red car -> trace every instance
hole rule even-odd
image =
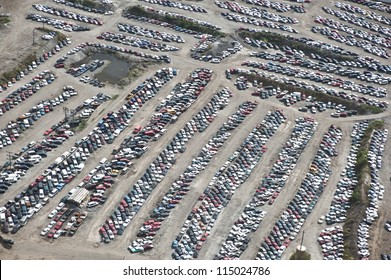
[[[47,235],[48,238],[53,238],[54,234],[58,231],[55,229],[51,229]]]

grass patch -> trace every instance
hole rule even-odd
[[[2,24],[6,24],[11,22],[11,21],[10,17],[6,16],[0,16],[0,25]]]
[[[75,4],[79,4],[90,8],[99,8],[103,6],[102,4],[101,6],[101,4],[91,0],[69,0],[67,1],[71,2]]]
[[[77,131],[81,131],[85,129],[87,125],[87,120],[81,120],[77,128]]]
[[[270,78],[260,76],[256,74],[250,73],[240,73],[240,76],[244,76],[249,82],[253,82],[255,80],[262,83],[264,87],[268,86],[272,86],[276,88],[279,87],[282,91],[286,90],[289,92],[299,92],[304,93],[307,97],[310,96],[315,97],[318,101],[327,102],[331,102],[344,105],[349,110],[356,110],[360,115],[369,114],[367,113],[377,114],[383,112],[383,110],[377,107],[364,104],[364,105],[348,100],[338,97],[329,95],[325,93],[317,91],[306,89],[301,88],[296,86],[286,84],[282,82],[277,81]]]
[[[4,72],[0,78],[0,84],[6,83],[7,82],[14,78],[27,68],[28,65],[31,65],[32,62],[37,60],[37,56],[35,54],[31,54],[27,56],[18,64],[18,66],[13,69],[9,71]]]
[[[270,43],[276,45],[280,47],[288,46],[288,47],[303,51],[308,57],[311,53],[330,58],[335,59],[342,61],[354,61],[356,56],[338,54],[332,51],[322,49],[318,47],[309,45],[305,43],[300,41],[296,38],[291,36],[285,36],[277,33],[261,31],[255,32],[243,31],[239,31],[238,34],[242,39],[246,38],[246,37],[259,40]]]
[[[290,260],[311,260],[311,255],[305,251],[302,251],[296,250],[295,253],[294,252],[290,258]]]
[[[123,16],[126,17],[129,15],[140,16],[148,18],[162,21],[190,30],[200,33],[205,33],[210,34],[214,36],[221,37],[225,37],[226,34],[215,29],[211,27],[204,26],[196,22],[193,22],[189,20],[168,15],[162,15],[148,11],[140,5],[130,6],[124,11]]]
[[[64,41],[67,37],[62,33],[52,29],[44,27],[40,27],[35,29],[37,29],[37,30],[48,33],[50,32],[54,32],[56,35],[54,37],[55,42],[58,43]]]
[[[343,232],[344,238],[344,254],[343,259],[349,260],[358,259],[357,242],[357,232],[359,224],[363,219],[365,215],[365,210],[368,204],[368,198],[367,193],[369,188],[370,178],[370,170],[367,156],[369,148],[371,136],[374,130],[380,129],[384,128],[384,120],[376,120],[370,122],[368,127],[364,133],[364,135],[360,143],[360,147],[357,154],[357,161],[355,167],[355,171],[358,178],[358,183],[350,199],[350,204],[351,206],[347,212],[347,218],[345,223]]]

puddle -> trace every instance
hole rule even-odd
[[[103,53],[94,53],[90,58],[90,60],[96,60],[96,59],[105,61],[104,68],[98,73],[93,76],[102,82],[106,82],[114,84],[123,78],[127,76],[129,68],[129,63],[125,61],[119,59],[112,55]]]

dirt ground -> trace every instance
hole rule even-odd
[[[224,70],[240,66],[251,51],[260,51],[244,45],[241,51],[217,64],[196,61],[190,58],[190,49],[199,40],[184,33],[176,33],[186,39],[186,44],[169,43],[180,48],[178,52],[163,53],[173,58],[171,64],[165,66],[179,69],[178,76],[165,85],[154,99],[149,101],[137,112],[132,120],[132,125],[125,129],[113,143],[97,151],[89,158],[83,171],[57,195],[23,228],[16,235],[8,235],[16,242],[10,251],[0,246],[0,259],[171,259],[171,243],[180,230],[188,214],[215,173],[240,144],[254,126],[260,123],[267,111],[277,108],[283,109],[288,119],[268,143],[268,149],[250,176],[219,216],[209,238],[200,253],[199,259],[212,259],[219,250],[234,222],[239,216],[257,187],[261,178],[269,172],[279,152],[287,140],[298,116],[313,116],[320,125],[301,156],[286,185],[272,206],[265,205],[266,216],[240,259],[254,259],[263,238],[267,236],[281,213],[295,194],[302,181],[317,150],[323,135],[332,123],[342,127],[343,137],[337,147],[339,154],[332,161],[332,175],[323,194],[302,228],[305,232],[304,244],[313,259],[323,259],[316,239],[325,225],[318,225],[317,220],[328,211],[340,174],[346,163],[350,145],[350,131],[355,122],[366,119],[384,118],[387,128],[391,130],[390,110],[378,115],[358,116],[342,119],[332,119],[329,112],[313,114],[298,112],[299,105],[285,107],[275,99],[261,100],[250,95],[251,89],[238,92],[231,81],[225,79]],[[153,142],[148,152],[135,162],[135,171],[119,178],[115,190],[104,205],[90,211],[86,221],[72,238],[66,237],[51,241],[38,234],[48,223],[47,216],[69,190],[78,185],[88,172],[96,166],[101,158],[106,157],[130,134],[135,125],[145,125],[154,112],[155,108],[177,83],[184,82],[190,73],[199,66],[214,70],[213,78],[201,96],[157,142]],[[107,102],[95,111],[86,128],[52,152],[4,194],[0,196],[0,206],[4,204],[23,190],[35,177],[39,175],[61,154],[72,147],[75,141],[87,135],[91,131],[102,116],[121,107],[127,94],[164,65],[151,66],[149,72],[144,74],[123,89],[110,85],[100,89],[80,82],[75,78],[53,67],[54,62],[78,44],[86,42],[100,42],[95,37],[103,31],[117,32],[116,23],[129,23],[171,33],[176,31],[158,26],[129,20],[121,17],[122,10],[131,4],[143,4],[183,14],[221,26],[226,33],[241,27],[255,28],[255,26],[236,23],[225,20],[219,15],[222,11],[210,0],[195,3],[208,9],[208,14],[193,13],[136,1],[115,0],[115,13],[110,16],[91,14],[46,0],[38,2],[102,19],[104,24],[100,26],[92,26],[89,32],[63,33],[71,38],[72,42],[26,77],[14,85],[12,90],[21,86],[39,72],[48,69],[54,72],[58,78],[54,83],[44,88],[24,102],[0,117],[1,127],[25,112],[40,100],[58,95],[63,86],[71,85],[80,93],[62,105],[73,109],[86,99],[100,92],[112,95],[118,94],[119,98]],[[189,141],[187,151],[182,154],[164,179],[158,185],[122,235],[109,244],[100,243],[98,230],[120,201],[149,165],[178,132],[211,98],[221,87],[228,87],[234,94],[230,103],[204,132],[195,136]],[[163,224],[154,241],[155,248],[147,253],[131,255],[127,249],[142,224],[156,204],[170,187],[172,182],[181,174],[224,121],[234,112],[236,107],[245,100],[256,100],[260,103],[256,109],[235,132],[198,179],[193,182],[190,191]],[[32,51],[42,51],[45,42],[41,40],[36,48],[32,46],[32,31],[42,24],[24,19],[29,12],[40,13],[30,6],[38,1],[32,0],[18,1],[1,0],[0,12],[10,12],[12,23],[0,30],[0,73],[10,69],[21,59]],[[384,222],[391,219],[391,208],[386,206],[391,203],[390,181],[391,143],[387,140],[381,173],[381,179],[386,189],[384,198],[380,205],[380,217],[376,222],[371,233],[371,258],[379,260],[381,252],[391,254],[391,234],[385,231]],[[0,150],[0,164],[6,161],[7,151],[18,151],[31,141],[41,139],[44,131],[63,118],[63,106],[57,106],[55,111],[39,119],[28,133],[24,133],[12,146]],[[307,14],[289,13],[284,14],[298,19],[299,23],[293,27],[301,31],[295,37],[310,37],[347,48],[344,44],[337,43],[310,31],[315,16],[321,12],[322,5],[333,6],[334,1],[324,2],[314,1],[311,5],[306,4]],[[297,237],[282,256],[288,260],[299,241]],[[376,58],[385,64],[390,64],[388,60]],[[12,91],[7,89],[0,97]],[[353,50],[367,55],[358,48]],[[243,1],[236,1],[245,6]]]

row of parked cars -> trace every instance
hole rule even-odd
[[[111,5],[103,5],[99,7],[92,8],[81,4],[79,3],[75,3],[75,1],[61,0],[52,0],[56,3],[61,4],[74,8],[82,10],[88,12],[106,15],[111,15],[114,13],[110,6]],[[106,4],[104,3],[102,2],[102,4]],[[106,3],[109,4],[111,3]]]
[[[384,24],[391,25],[391,19],[387,17],[375,12],[371,11],[370,10],[361,8],[361,7],[342,2],[335,2],[335,7],[348,12],[352,15],[357,13],[369,19],[377,21]]]
[[[198,34],[199,32],[181,27],[177,25],[169,23],[169,22],[140,16],[134,15],[129,13],[127,14],[123,14],[123,17],[133,20],[141,22],[145,22],[147,23],[156,25],[172,29],[178,32],[181,32],[193,35]]]
[[[161,224],[170,214],[171,210],[175,208],[189,191],[189,187],[192,181],[196,180],[203,170],[205,170],[211,161],[231,135],[234,130],[242,123],[248,114],[252,112],[253,108],[256,104],[247,101],[241,104],[235,113],[229,116],[228,120],[218,129],[216,133],[204,146],[198,156],[193,159],[191,163],[186,169],[174,182],[169,189],[151,212],[148,219],[157,221]],[[155,234],[161,228],[146,227],[143,225],[140,229],[137,235],[138,239],[132,242],[129,248],[131,250],[135,245],[138,246],[147,242],[152,245]],[[224,89],[219,94],[223,93],[225,95],[222,104],[218,101],[212,99],[210,103],[214,108],[214,114],[216,114],[218,110],[223,108],[227,104],[231,94],[228,90]],[[184,131],[183,135],[187,138],[191,138],[192,130],[185,127],[182,131]],[[195,118],[196,122],[199,122],[199,118]],[[202,130],[197,131],[202,132]]]
[[[271,206],[286,182],[297,161],[308,142],[311,138],[316,129],[317,124],[312,118],[301,118],[296,120],[296,124],[294,127],[290,138],[278,156],[278,160],[274,164],[269,174],[262,179],[262,183],[256,190],[251,200],[242,213],[240,218],[234,223],[226,240],[223,244],[215,259],[238,259],[247,247],[251,239],[251,233],[257,230],[261,221],[266,214],[264,210],[259,208],[267,202]]]
[[[230,135],[227,131],[235,129],[242,120],[238,117],[245,106],[239,106],[237,113],[232,115],[226,123],[219,129],[217,133],[204,147],[198,157],[192,160],[192,164],[188,166],[186,171],[176,180],[158,205],[152,212],[149,219],[144,222],[137,235],[138,239],[133,241],[129,247],[130,252],[137,252],[137,248],[144,247],[147,245],[151,248],[153,239],[165,218],[169,216],[170,212],[188,192],[190,183],[201,171],[205,169],[210,161]],[[205,130],[217,115],[219,110],[221,110],[227,105],[232,94],[225,88],[218,92],[204,108],[200,110],[198,114],[183,127],[161,155],[165,154],[167,150],[172,151],[174,155],[183,152],[186,148],[186,144],[193,136],[197,132],[201,132]],[[166,166],[167,171],[170,168]]]
[[[389,13],[391,10],[390,6],[384,3],[378,1],[366,0],[347,0],[354,3],[358,3],[367,6],[372,9]]]
[[[284,36],[294,42],[298,42],[303,43],[307,45],[319,48],[321,50],[331,51],[337,54],[348,56],[354,59],[358,57],[358,54],[335,45],[329,44],[319,40],[315,40],[311,38],[303,37],[299,37],[299,38],[291,36],[289,34]],[[270,31],[262,29],[248,28],[239,28],[239,31],[258,32],[270,32]],[[273,48],[277,50],[280,50],[280,46],[268,42],[264,42],[267,43],[261,47],[268,46],[269,48]],[[327,59],[327,57],[322,58]],[[328,58],[328,59],[332,59],[333,58]],[[261,42],[263,41],[259,41],[257,42]]]
[[[270,61],[275,61],[307,68],[314,70],[330,73],[334,73],[340,76],[344,76],[350,78],[354,78],[358,80],[363,81],[370,83],[374,83],[384,85],[391,83],[391,78],[382,74],[369,71],[362,71],[353,69],[350,67],[344,67],[333,62],[315,61],[307,59],[302,56],[298,54],[290,55],[279,53],[272,54],[265,52],[254,52],[249,55],[252,56]]]
[[[142,27],[137,25],[133,25],[120,23],[117,26],[119,30],[119,31],[126,32],[132,34],[146,37],[165,42],[185,43],[185,41],[181,36],[174,34],[151,29]]]
[[[20,103],[24,101],[34,94],[38,92],[41,88],[46,86],[50,84],[55,81],[56,77],[51,71],[45,70],[35,76],[32,80],[11,93],[5,98],[0,102],[0,116],[7,112],[11,110]]]
[[[343,260],[344,250],[344,241],[343,226],[334,226],[326,228],[321,231],[317,240],[321,248],[324,260]]]
[[[258,207],[267,204],[272,205],[285,185],[299,158],[315,132],[318,124],[313,118],[307,117],[302,117],[295,120],[296,123],[288,140],[278,155],[278,158],[272,167],[270,172],[261,180],[261,184],[257,189],[249,205]]]
[[[26,19],[28,19],[39,22],[45,23],[57,29],[63,30],[68,32],[77,31],[87,31],[91,29],[88,27],[81,26],[73,23],[44,16],[37,14],[31,13],[26,16]]]
[[[220,14],[228,20],[236,22],[240,22],[248,24],[253,24],[251,25],[266,27],[272,29],[276,29],[284,31],[291,33],[298,33],[297,30],[288,25],[278,24],[274,22],[243,16],[232,13],[226,13],[224,12]]]
[[[265,0],[243,0],[245,3],[255,5],[262,7],[269,8],[276,10],[278,12],[283,13],[293,11],[291,12],[301,13],[305,13],[305,11],[303,7],[302,6],[294,5],[289,4],[277,1]]]
[[[94,60],[89,63],[85,64],[83,64],[78,67],[69,68],[67,71],[68,74],[70,74],[75,77],[78,77],[84,74],[89,71],[92,72],[96,71],[96,70],[104,65],[104,61],[102,60]]]
[[[148,2],[146,3],[161,5],[167,7],[176,8],[188,11],[203,13],[207,13],[207,10],[201,6],[192,4],[187,4],[180,2],[176,2],[168,0],[139,0],[141,1]]]
[[[295,18],[290,17],[272,13],[267,11],[267,10],[256,8],[258,7],[249,7],[241,5],[235,2],[231,2],[227,1],[223,2],[215,0],[215,4],[220,8],[227,9],[233,12],[239,13],[245,15],[253,17],[258,18],[269,20],[274,22],[278,22],[286,24],[295,24],[299,21]]]
[[[111,112],[99,121],[97,126],[91,132],[88,136],[76,141],[74,146],[59,157],[39,176],[20,194],[13,200],[8,202],[5,206],[7,217],[13,217],[9,208],[13,205],[19,203],[26,195],[30,197],[34,196],[33,203],[33,208],[38,202],[41,203],[46,198],[45,193],[41,199],[39,196],[39,189],[44,188],[48,188],[49,197],[53,197],[67,184],[84,169],[84,163],[93,152],[101,148],[106,144],[113,143],[114,139],[129,125],[130,120],[134,114],[141,106],[135,105],[139,101],[130,99],[116,112]],[[137,96],[140,102],[148,100],[153,97],[156,92],[148,90],[148,83],[151,87],[151,82],[159,89],[165,83],[171,79],[170,70],[164,68],[156,72],[154,76],[137,88],[134,92],[135,96],[139,92]],[[25,210],[34,210],[31,207]]]
[[[284,75],[297,78],[306,79],[319,83],[322,83],[330,86],[352,91],[380,98],[386,97],[387,93],[386,89],[382,87],[376,87],[369,85],[357,84],[350,80],[344,79],[337,77],[333,77],[332,75],[313,71],[302,70],[302,69],[289,66],[285,66],[271,61],[263,63],[261,62],[248,60],[241,63],[242,66],[246,66],[261,69],[267,71],[276,73],[280,73]]]
[[[88,137],[83,138],[81,141],[77,141],[71,149],[65,152],[59,157],[39,176],[25,189],[12,200],[8,201],[3,208],[7,221],[0,224],[5,228],[12,228],[17,225],[17,230],[26,224],[33,215],[38,212],[47,204],[48,200],[56,195],[67,184],[73,180],[84,168],[84,162],[91,153],[101,147],[102,143],[106,143],[103,135],[99,135],[99,142],[95,134],[91,133]],[[53,148],[58,146],[73,134],[59,131],[60,135],[56,138],[50,137],[41,142],[45,145],[36,145],[36,143],[31,143],[28,147],[31,155],[27,156],[23,156],[23,160],[20,160],[14,164],[19,166],[20,170],[23,170],[22,166],[31,167],[30,159],[34,157],[44,157],[47,150],[45,147]],[[8,172],[19,172],[11,169],[1,174],[11,174]]]
[[[69,11],[68,11],[50,6],[39,4],[33,4],[32,6],[37,10],[42,12],[47,13],[58,16],[86,23],[98,25],[102,25],[103,23],[101,20],[87,16],[86,16]]]
[[[351,147],[347,159],[347,163],[344,169],[341,173],[341,178],[337,184],[333,199],[328,212],[325,216],[325,221],[328,226],[335,223],[342,223],[346,221],[346,215],[347,211],[350,207],[350,200],[353,193],[356,187],[358,182],[358,178],[356,172],[357,154],[361,145],[361,141],[369,125],[368,121],[362,121],[364,122],[355,123],[352,130],[351,135]]]
[[[196,69],[190,75],[190,80],[182,84],[178,84],[167,98],[158,107],[146,127],[136,127],[134,132],[137,136],[130,137],[121,144],[121,148],[115,153],[115,158],[119,158],[126,157],[130,159],[139,158],[149,149],[148,143],[154,140],[158,140],[166,131],[166,126],[173,122],[186,110],[191,106],[201,93],[210,79],[211,71],[207,69]],[[130,200],[135,202],[132,204],[127,203],[128,213],[127,218],[129,222],[144,203],[146,198],[152,191],[152,190],[168,171],[168,170],[175,161],[173,149],[165,149],[163,153],[159,155],[146,171],[141,179],[134,185],[128,195]],[[148,178],[152,183],[152,174],[154,178],[154,183],[150,185],[144,183]],[[107,239],[103,238],[103,241],[110,242],[111,238]],[[114,213],[108,220],[116,216]],[[175,99],[173,105],[169,102]],[[156,170],[160,168],[160,173]],[[118,232],[114,232],[115,237]],[[199,89],[196,93],[195,88]],[[176,98],[172,99],[173,95]],[[124,227],[128,226],[125,223]],[[182,147],[181,152],[184,151]]]
[[[241,255],[247,248],[250,240],[249,236],[252,232],[256,231],[259,225],[266,214],[266,212],[258,208],[247,206],[246,207],[238,220],[236,220],[228,235],[227,239],[223,243],[219,251],[213,259],[222,260],[238,260]]]
[[[247,69],[233,68],[228,70],[230,74],[240,75],[242,73],[246,73],[260,75],[258,76],[263,77],[287,84],[310,90],[319,91],[328,95],[338,97],[346,100],[350,100],[357,101],[358,103],[370,105],[375,106],[381,108],[388,108],[388,102],[362,96],[358,96],[357,94],[350,94],[320,85],[314,84],[309,84],[303,81],[303,82],[293,79],[285,77],[281,77],[273,74],[269,74],[262,71],[256,71],[252,69],[251,70]]]
[[[97,35],[97,39],[103,39],[101,40],[111,41],[115,43],[119,43],[127,45],[134,47],[145,49],[147,49],[158,52],[177,51],[179,50],[179,48],[174,46],[168,45],[164,43],[159,43],[151,41],[150,40],[126,35],[119,33],[108,32],[104,32],[99,35]]]
[[[109,98],[100,93],[90,99],[89,99],[73,111],[75,115],[81,111],[80,118],[69,118],[61,120],[60,122],[54,125],[43,133],[44,139],[37,141],[33,141],[19,151],[14,153],[12,159],[15,160],[14,164],[8,161],[4,164],[0,178],[6,187],[3,187],[0,193],[4,192],[15,182],[31,168],[35,166],[53,150],[59,146],[65,141],[75,134],[70,129],[79,123],[80,119],[85,117],[83,113],[86,109],[92,112]]]
[[[340,11],[332,9],[325,7],[322,8],[326,13],[334,15],[342,20],[358,26],[361,28],[363,27],[372,31],[378,32],[383,34],[387,36],[391,35],[391,30],[388,28],[381,25],[383,23],[391,26],[391,22],[389,18],[380,15],[369,11],[367,12],[371,12],[365,15],[372,19],[379,21],[381,24],[377,24],[367,20],[364,18],[356,15],[350,11]],[[334,4],[338,7],[337,5],[338,1]],[[351,7],[348,3],[347,5]]]
[[[180,14],[156,9],[152,7],[141,5],[141,7],[145,9],[148,12],[161,15],[170,17],[187,21],[195,23],[200,25],[206,27],[216,30],[221,30],[221,27],[205,21],[190,17]]]
[[[32,126],[41,117],[53,111],[55,106],[57,106],[71,98],[73,96],[77,95],[76,91],[66,89],[62,92],[56,97],[52,99],[46,99],[42,100],[31,108],[30,107],[29,111],[23,114],[16,119],[8,122],[4,128],[0,130],[0,148],[11,145],[17,140],[21,134]]]
[[[61,50],[61,48],[62,48],[71,43],[70,39],[68,38],[64,40],[59,42],[53,48],[48,51],[44,51],[42,55],[36,57],[38,58],[34,61],[18,74],[9,81],[6,83],[2,85],[0,83],[0,93],[7,90],[8,89],[12,88],[13,84],[14,84],[18,81],[21,80],[40,65],[44,63],[47,60],[53,55]]]
[[[67,55],[72,55],[84,49],[92,49],[96,51],[100,50],[105,51],[110,50],[108,51],[120,52],[137,56],[143,58],[149,59],[166,62],[166,63],[170,63],[171,62],[171,58],[166,55],[157,55],[145,53],[133,50],[134,49],[125,49],[125,48],[113,45],[109,45],[105,44],[97,43],[86,42],[79,45],[68,52]]]
[[[248,134],[246,138],[229,159],[221,168],[212,179],[195,205],[189,215],[176,239],[178,243],[175,247],[171,258],[178,259],[190,259],[197,258],[199,253],[205,241],[200,240],[202,237],[207,238],[214,226],[219,214],[229,203],[230,199],[234,196],[236,189],[240,187],[247,179],[263,155],[267,150],[266,144],[280,126],[286,119],[283,112],[281,110],[269,111],[262,122]]]
[[[307,173],[294,197],[289,203],[287,207],[274,225],[268,237],[262,242],[258,253],[256,259],[266,260],[273,259],[280,259],[285,250],[289,245],[291,241],[295,239],[307,217],[311,212],[323,191],[328,181],[331,174],[331,159],[337,155],[336,145],[342,137],[341,129],[332,125],[324,135],[318,151],[313,160]]]
[[[346,45],[359,47],[368,52],[377,56],[382,57],[388,59],[389,56],[386,50],[383,48],[378,47],[373,44],[368,42],[364,40],[358,40],[354,38],[350,35],[346,35],[346,36],[341,34],[337,31],[328,27],[321,27],[315,26],[311,28],[312,32],[321,34],[326,37],[332,40],[334,40],[341,43],[345,43]]]
[[[391,45],[388,39],[388,37],[391,33],[384,30],[383,29],[383,33],[386,33],[385,36],[378,34],[372,33],[356,28],[347,25],[340,22],[336,20],[320,16],[316,16],[315,22],[319,23],[336,30],[342,31],[349,34],[349,35],[353,35],[358,38],[363,39],[372,43],[388,49]],[[329,14],[332,11],[327,10]],[[324,8],[327,9],[329,8]],[[387,30],[388,31],[388,27]]]
[[[368,197],[368,204],[365,211],[365,215],[363,221],[359,225],[357,235],[358,233],[358,253],[360,259],[368,259],[370,255],[369,246],[368,242],[370,237],[369,234],[370,227],[379,216],[378,210],[379,206],[379,202],[383,199],[385,189],[380,180],[379,173],[382,166],[382,158],[384,151],[384,146],[388,136],[388,129],[381,129],[379,130],[374,130],[372,134],[367,156],[370,169],[371,182],[367,193]]]

